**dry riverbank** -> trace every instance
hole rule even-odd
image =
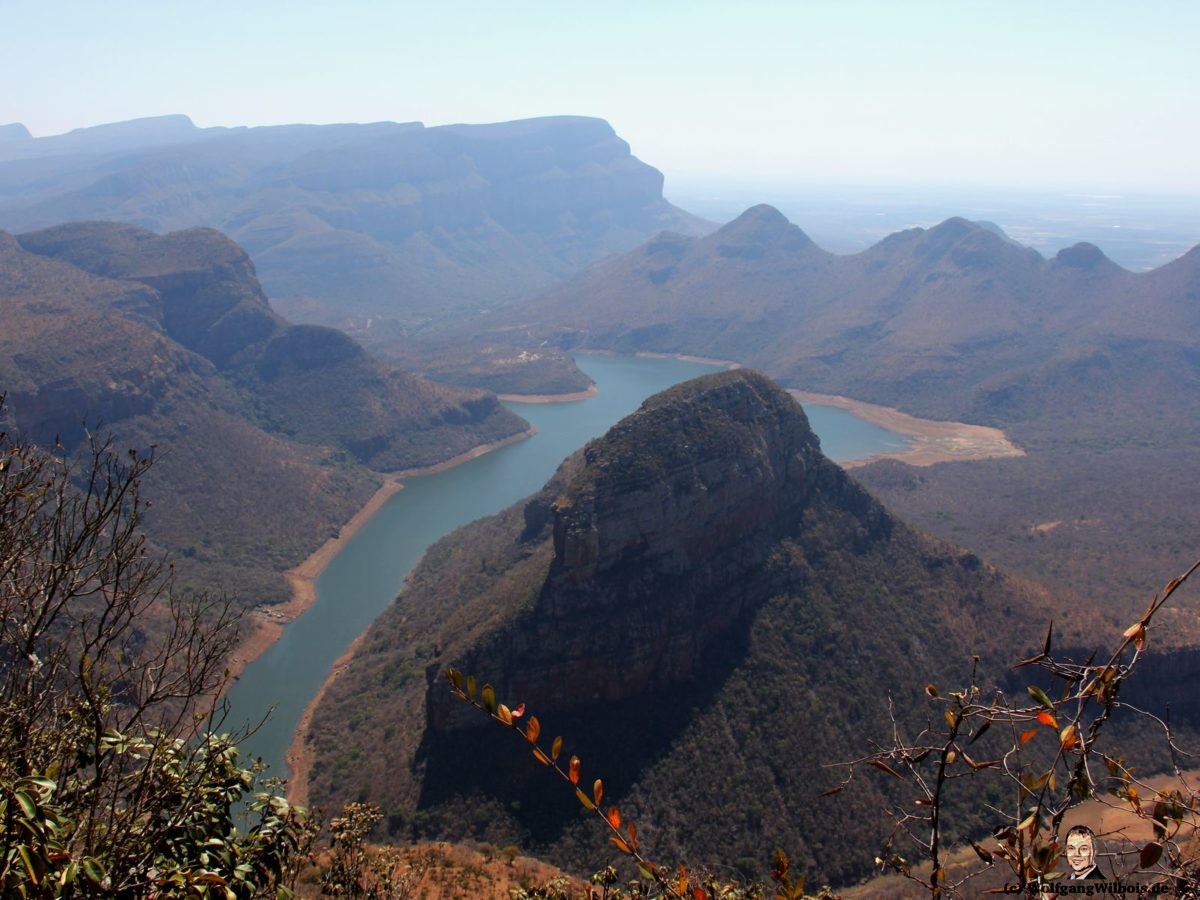
[[[926,466],[941,462],[1024,456],[1026,452],[1009,441],[1001,429],[964,423],[921,419],[892,408],[863,402],[840,396],[789,390],[802,403],[810,403],[841,408],[863,419],[904,436],[910,444],[906,450],[874,454],[864,459],[843,463],[844,467],[860,466],[882,459],[896,459],[915,466]]]

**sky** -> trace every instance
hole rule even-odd
[[[487,122],[556,114],[594,115],[608,120],[639,157],[675,177],[870,184],[1016,186],[1200,194],[1200,4],[1190,0],[1072,0],[990,3],[943,0],[728,2],[658,0],[575,2],[319,2],[130,0],[0,0],[0,122],[22,122],[37,136],[143,116],[185,112],[200,126],[382,121]]]

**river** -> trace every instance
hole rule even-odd
[[[229,693],[228,727],[261,722],[256,732],[243,742],[243,752],[263,758],[272,774],[284,774],[283,760],[303,711],[348,646],[398,594],[405,578],[429,545],[458,526],[496,512],[539,489],[565,457],[633,411],[646,397],[675,384],[717,370],[714,365],[666,358],[579,355],[576,363],[596,382],[599,394],[586,400],[549,404],[507,403],[537,429],[537,434],[436,474],[410,479],[347,543],[316,580],[316,603],[286,628],[281,638],[247,667]],[[905,439],[837,408],[809,405],[805,408],[827,456],[843,462],[905,447]]]

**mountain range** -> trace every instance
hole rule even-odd
[[[271,309],[244,250],[212,229],[192,229],[160,236],[138,226],[79,222],[19,236],[0,233],[0,378],[10,423],[29,440],[77,449],[92,428],[115,434],[124,445],[155,451],[159,459],[148,477],[147,492],[165,499],[147,518],[153,539],[183,557],[183,568],[203,567],[209,589],[237,588],[247,604],[283,599],[279,571],[300,561],[363,505],[384,472],[437,464],[479,445],[521,434],[527,425],[484,391],[440,387],[375,360],[347,335],[328,327],[290,324]]]
[[[339,326],[382,347],[409,329],[487,308],[548,287],[608,253],[631,249],[664,228],[693,233],[711,226],[663,200],[661,173],[632,156],[628,145],[603,120],[564,116],[485,125],[422,126],[419,122],[200,129],[183,115],[90,127],[54,137],[32,138],[22,126],[7,125],[0,143],[0,226],[14,232],[91,219],[117,220],[160,232],[204,225],[222,230],[247,250],[275,306],[292,320]]]
[[[933,228],[900,231],[857,255],[828,254],[770,206],[756,206],[709,236],[660,235],[632,252],[606,259],[547,293],[481,317],[456,331],[458,339],[512,360],[536,356],[556,387],[579,391],[581,379],[546,352],[578,349],[689,354],[731,360],[759,369],[789,387],[893,406],[913,415],[999,426],[1028,454],[1019,459],[941,465],[921,470],[886,462],[857,470],[855,475],[913,523],[1046,583],[1119,605],[1157,589],[1163,573],[1179,570],[1195,556],[1194,536],[1200,527],[1200,247],[1156,270],[1134,274],[1112,263],[1092,244],[1077,244],[1048,259],[1010,240],[994,225],[952,218]],[[509,370],[501,381],[487,373],[463,381],[508,390],[520,374]],[[1186,632],[1200,636],[1200,616],[1180,611]]]

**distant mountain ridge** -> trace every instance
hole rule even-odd
[[[1092,244],[1078,244],[1048,260],[982,225],[958,219],[894,234],[860,254],[839,256],[824,252],[772,207],[758,206],[704,238],[663,234],[631,253],[605,260],[543,296],[492,314],[487,336],[523,335],[565,348],[686,353],[735,360],[764,370],[793,386],[896,406],[918,414],[1006,425],[1026,413],[1010,409],[1014,383],[1047,378],[1069,387],[1070,370],[1083,358],[1115,361],[1139,352],[1183,358],[1199,347],[1200,319],[1200,248],[1153,272],[1133,274],[1112,263]],[[1185,383],[1200,383],[1200,369],[1186,364]]]
[[[875,784],[825,802],[815,796],[836,779],[821,764],[855,757],[870,733],[887,734],[889,693],[901,719],[914,710],[926,682],[958,678],[976,652],[993,673],[1021,654],[1052,605],[1048,594],[1004,576],[974,556],[915,533],[891,515],[822,454],[802,410],[785,392],[760,375],[741,370],[708,376],[663,392],[566,462],[540,493],[496,516],[465,527],[432,547],[393,606],[376,621],[344,671],[330,683],[304,740],[315,754],[309,785],[312,801],[328,805],[353,797],[382,805],[394,836],[425,835],[516,843],[574,867],[596,866],[605,838],[579,819],[568,797],[558,797],[526,749],[485,725],[451,697],[440,672],[450,664],[493,684],[504,703],[528,703],[546,734],[567,736],[564,752],[582,756],[585,779],[604,776],[607,795],[637,822],[650,855],[697,865],[741,858],[764,861],[764,846],[787,845],[812,878],[845,880],[861,873],[886,824],[875,814],[882,799]],[[1083,610],[1061,638],[1069,643],[1100,620]]]
[[[708,225],[663,200],[661,173],[631,156],[629,147],[603,120],[563,116],[486,125],[423,126],[417,123],[198,129],[183,115],[91,127],[48,138],[30,138],[9,126],[13,139],[0,143],[0,226],[17,232],[80,219],[118,220],[160,231],[203,225],[222,229],[249,251],[271,297],[293,319],[350,327],[369,338],[443,318],[451,310],[473,312],[545,288],[607,254],[629,249],[664,228],[696,233]]]
[[[193,229],[161,236],[135,226],[95,222],[66,225],[16,237],[0,232],[0,391],[6,392],[9,419],[26,437],[47,445],[60,438],[70,449],[84,439],[83,421],[111,432],[127,446],[157,446],[161,460],[152,470],[148,489],[177,501],[160,504],[150,516],[152,536],[188,560],[207,561],[248,591],[247,602],[281,599],[281,583],[266,574],[298,563],[365,502],[379,478],[366,469],[392,471],[439,463],[479,445],[519,434],[527,425],[488,394],[435,385],[374,360],[353,340],[330,328],[291,325],[271,310],[245,251],[212,229]]]

